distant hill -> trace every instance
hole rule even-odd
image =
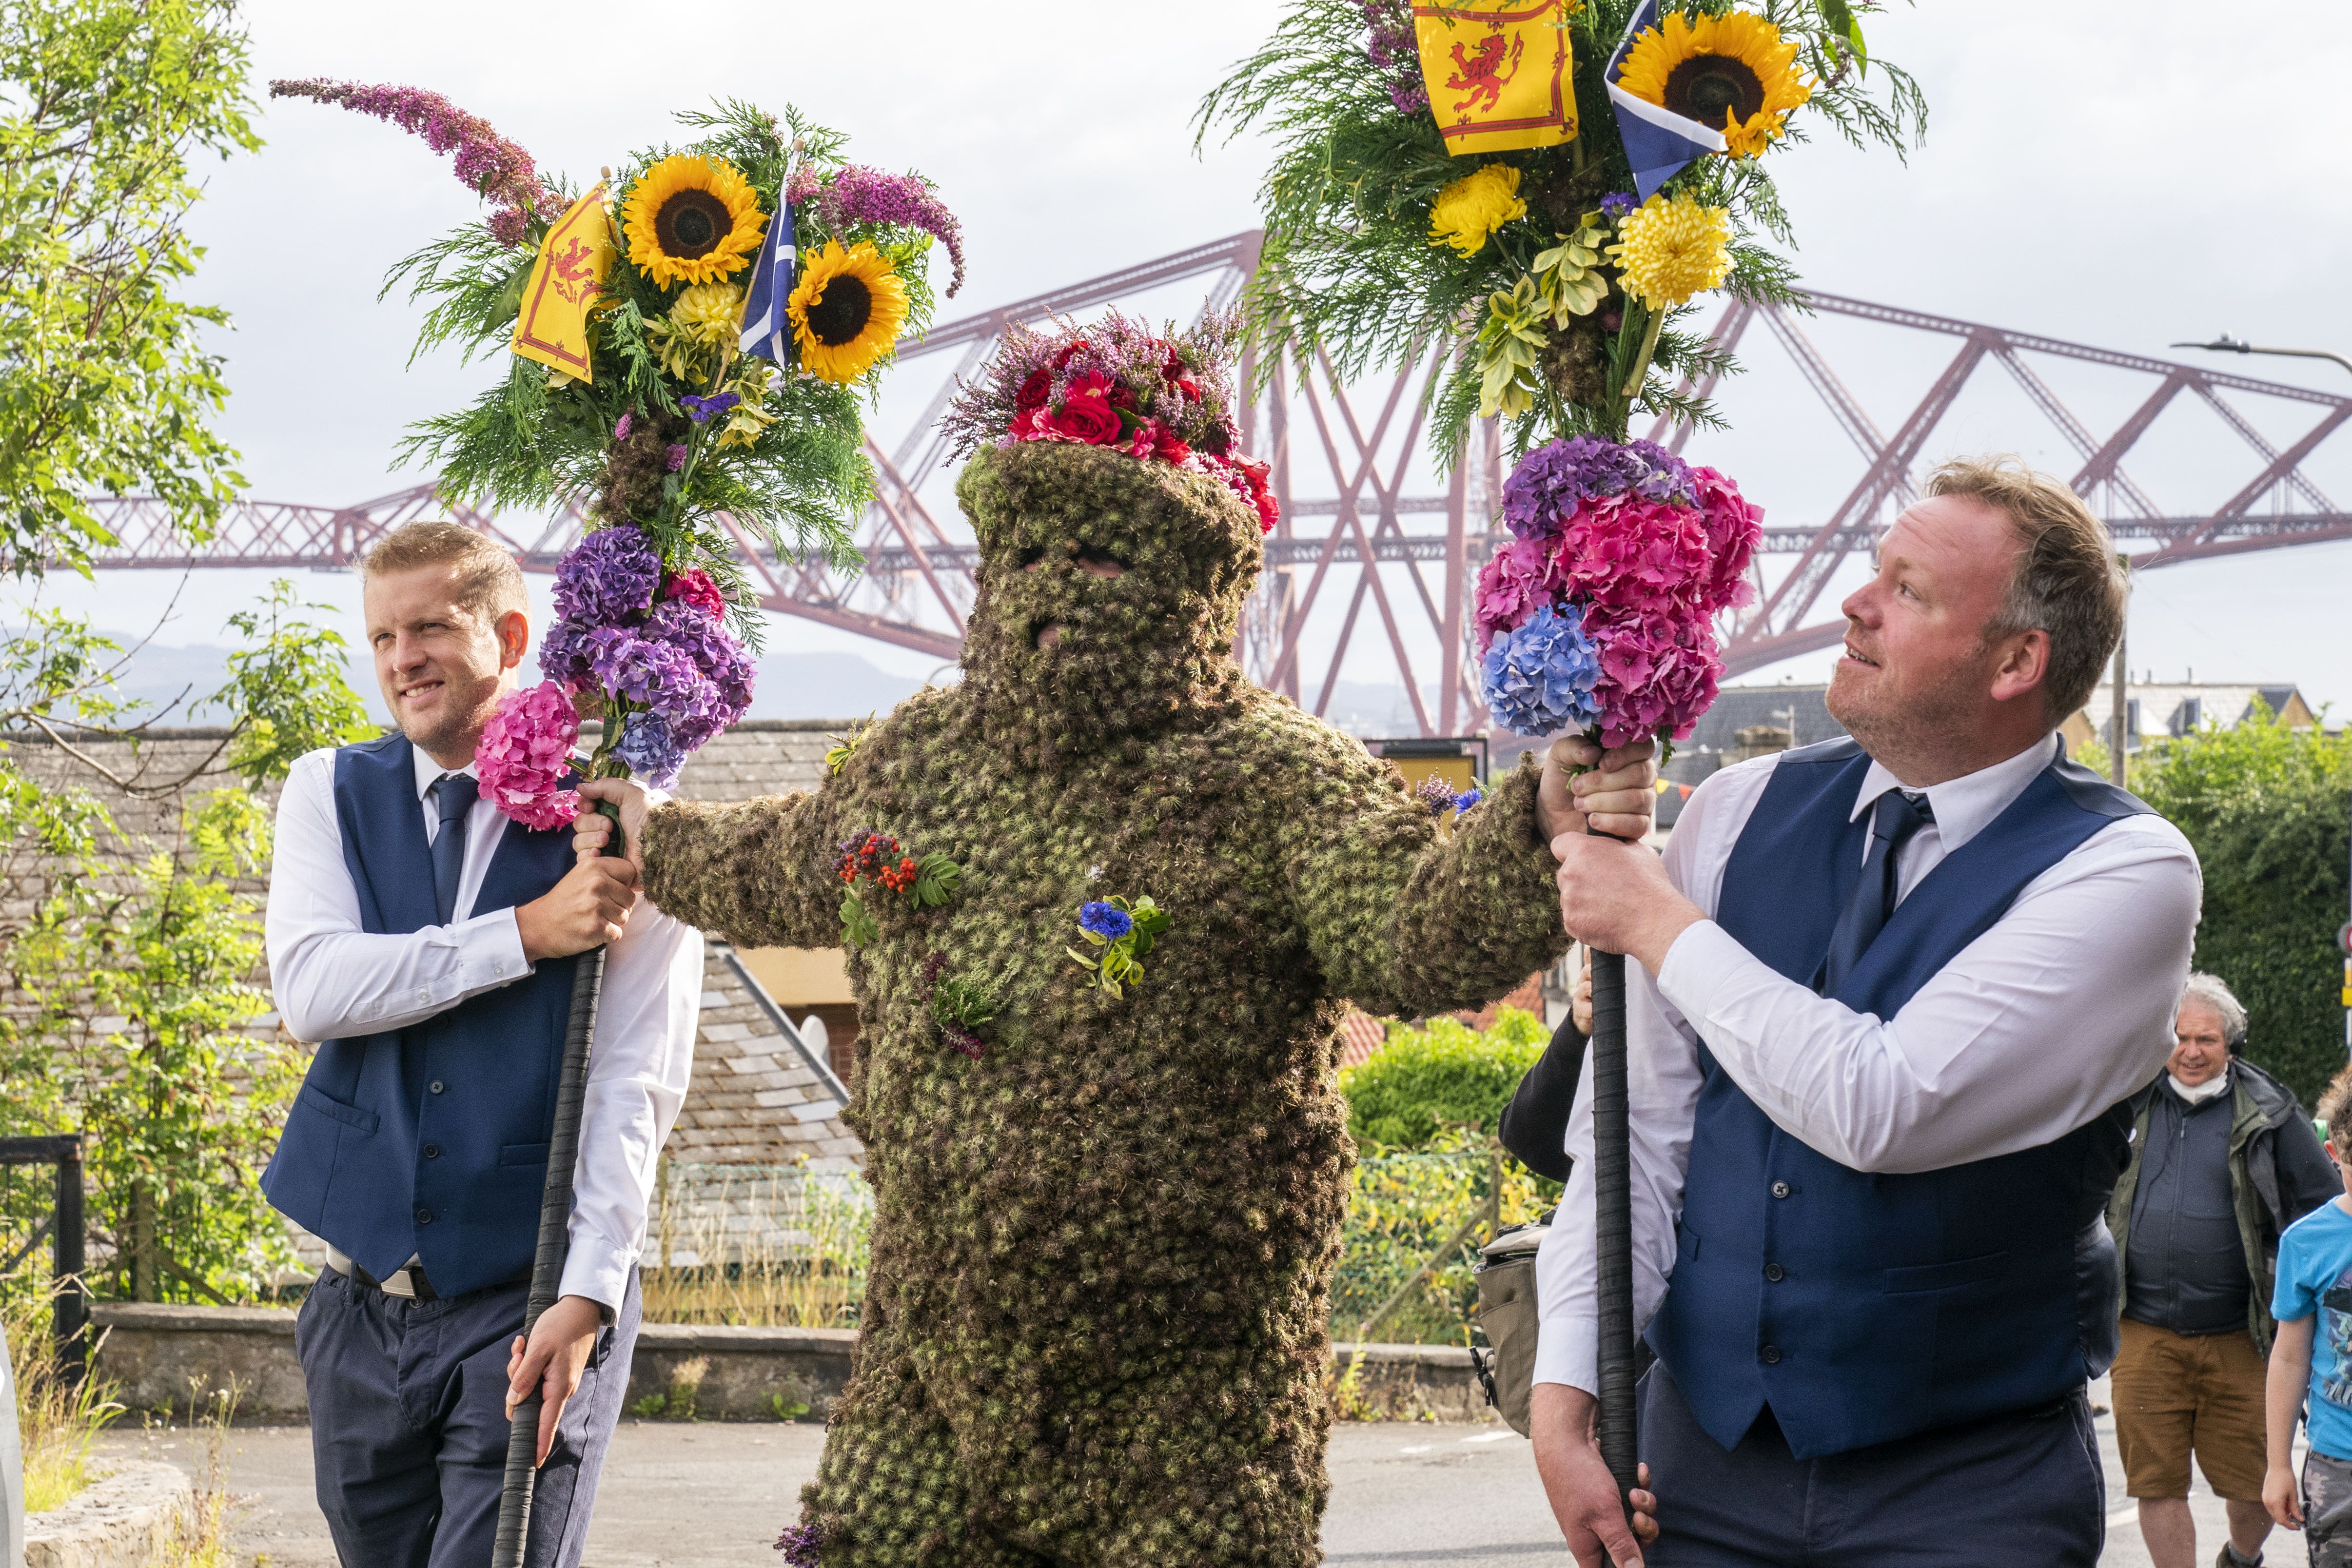
[[[750,717],[757,719],[851,719],[888,710],[921,688],[920,680],[892,675],[856,654],[844,652],[772,652],[760,658]]]

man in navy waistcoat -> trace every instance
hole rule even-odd
[[[478,533],[448,522],[419,522],[391,532],[365,557],[362,608],[377,675],[399,733],[299,759],[279,802],[266,935],[276,1001],[291,1033],[320,1043],[262,1185],[274,1206],[327,1244],[329,1262],[302,1304],[296,1333],[309,1398],[318,1497],[345,1568],[485,1568],[490,1560],[513,1402],[536,1386],[544,1396],[527,1564],[579,1563],[601,1462],[621,1407],[638,1321],[637,1261],[655,1165],[688,1088],[703,972],[700,934],[638,902],[635,871],[620,858],[575,860],[569,827],[533,832],[480,796],[472,761],[479,736],[527,652],[529,603],[514,560]],[[521,1335],[576,954],[608,943],[607,970],[593,1037],[562,1299]]]
[[[1579,1096],[1566,1138],[1575,1167],[1538,1263],[1541,1319],[1532,1435],[1549,1500],[1580,1563],[1857,1568],[2095,1564],[2103,1546],[2105,1498],[2084,1386],[2115,1355],[2119,1279],[2103,1214],[2127,1146],[2123,1102],[2163,1068],[2200,906],[2200,871],[2186,840],[2137,800],[2067,760],[2055,727],[2084,704],[2120,635],[2124,590],[2106,531],[2068,488],[2012,460],[1948,463],[1883,539],[1874,577],[1843,604],[1849,626],[1827,701],[1850,737],[1727,768],[1693,793],[1663,858],[1640,847],[1582,837],[1558,841],[1564,917],[1579,938],[1627,955],[1635,1308],[1658,1360],[1639,1390],[1639,1436],[1661,1531],[1643,1557],[1590,1436],[1597,1383],[1590,1084]]]

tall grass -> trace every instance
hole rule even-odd
[[[17,1419],[22,1440],[26,1513],[45,1512],[63,1505],[99,1479],[92,1467],[92,1450],[98,1436],[124,1408],[112,1398],[114,1385],[92,1375],[75,1384],[57,1375],[50,1333],[50,1303],[37,1294],[24,1290],[8,1296],[0,1310],[0,1324],[16,1381]]]
[[[650,1210],[642,1286],[645,1321],[678,1323],[855,1328],[867,1277],[871,1192],[856,1172],[812,1170],[806,1165],[715,1165],[665,1161]]]
[[[231,1426],[243,1387],[233,1379],[227,1389],[212,1391],[208,1395],[202,1379],[191,1379],[191,1434],[200,1433],[205,1458],[202,1474],[196,1479],[192,1509],[167,1546],[151,1562],[150,1568],[237,1568],[228,1538],[228,1525],[233,1513],[246,1500],[232,1495],[226,1488],[226,1456]]]

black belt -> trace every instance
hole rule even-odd
[[[386,1289],[385,1285],[353,1260],[349,1276],[357,1282],[399,1299],[411,1299],[421,1301],[434,1301],[443,1299],[430,1283],[421,1264],[405,1265],[394,1273],[405,1277],[411,1289],[408,1295]],[[528,1265],[487,1288],[495,1289],[529,1284],[532,1275],[532,1268]]]

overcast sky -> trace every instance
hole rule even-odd
[[[2328,84],[2352,79],[2352,43],[2336,4],[2281,0],[2246,34],[2209,4],[2153,0],[2124,10],[2072,0],[1927,0],[1870,22],[1873,51],[1918,72],[1932,103],[1927,143],[1908,163],[1824,141],[1774,153],[1808,283],[1833,292],[2140,353],[2226,329],[2258,342],[2352,351],[2352,310],[2342,286],[2352,222],[2341,111]],[[439,89],[578,180],[670,133],[671,111],[726,95],[802,109],[851,132],[857,161],[928,173],[965,225],[971,279],[944,320],[1251,227],[1265,147],[1248,140],[1192,153],[1192,107],[1270,26],[1276,6],[1229,0],[1084,10],[1033,5],[766,5],[701,18],[597,0],[325,5],[262,0],[248,5],[257,78],[318,75]],[[191,293],[229,308],[236,326],[220,339],[236,394],[223,425],[260,498],[343,504],[418,481],[392,466],[405,425],[467,400],[496,369],[442,353],[404,368],[416,310],[375,290],[395,258],[480,210],[421,142],[379,122],[302,100],[262,106],[263,152],[216,168],[194,226],[210,251]],[[2132,664],[2163,677],[2295,681],[2315,700],[2352,705],[2352,660],[2338,605],[2352,579],[2351,542],[2172,568],[2143,578],[2134,605]],[[1775,521],[1818,521],[1861,474],[1861,460],[1762,332],[1748,336],[1749,374],[1722,395],[1735,430],[1690,448],[1734,475]],[[1896,427],[1958,345],[1953,339],[1826,318],[1807,330],[1883,430]],[[2259,464],[2211,416],[2184,398],[2132,458],[2131,472],[2173,514],[2206,508],[2237,489]],[[2074,452],[1996,369],[1983,370],[1927,454],[2009,448],[2070,473]],[[2144,377],[2045,359],[2035,366],[2101,438],[2150,388]],[[57,582],[47,596],[128,628],[159,610],[171,586],[156,574],[82,587]],[[240,572],[204,575],[166,640],[219,641],[218,616],[257,584]],[[934,662],[795,622],[778,628],[778,647],[850,649],[917,678]],[[881,423],[889,446],[947,367],[930,360],[908,366]],[[2223,369],[2348,391],[2352,376],[2327,364],[2231,359]],[[2305,471],[2341,505],[2352,504],[2352,432],[2322,447]],[[2243,398],[2244,415],[2283,446],[2312,420],[2310,406]],[[348,611],[350,579],[319,574],[303,585]],[[1386,678],[1376,635],[1349,676]],[[1785,668],[1818,679],[1826,655]]]

